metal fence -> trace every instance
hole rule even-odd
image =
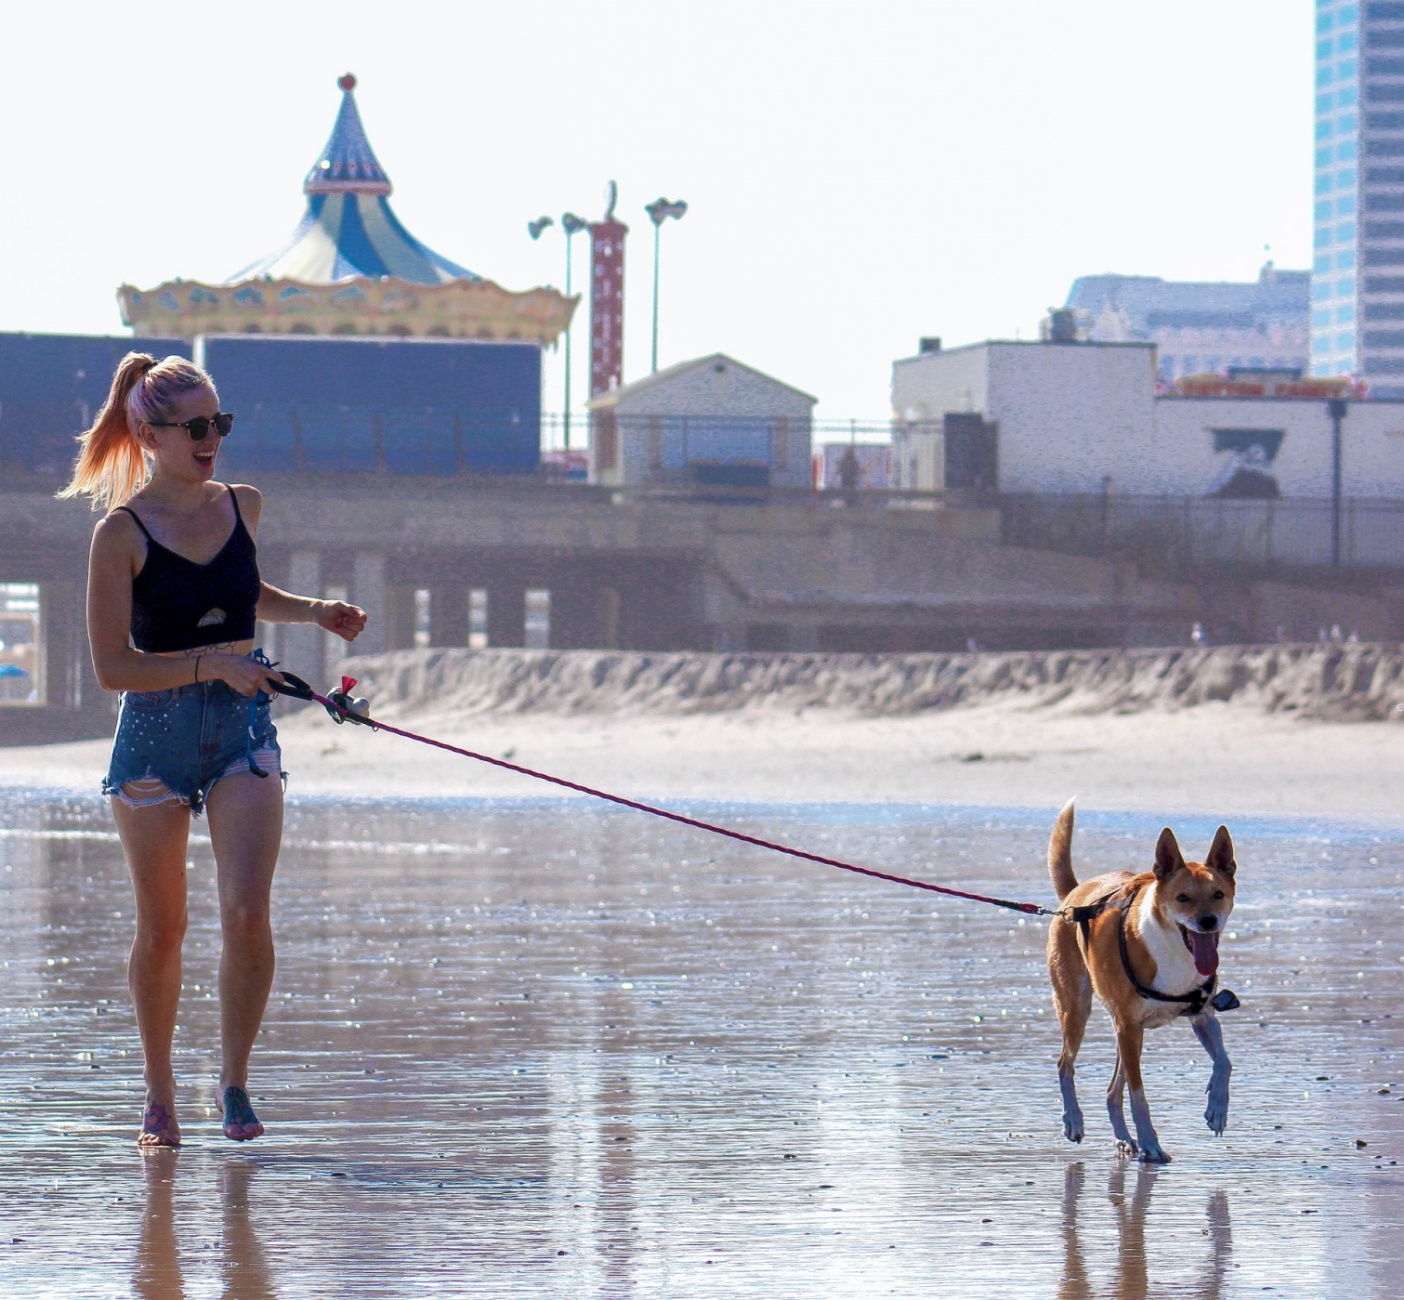
[[[1330,498],[1231,499],[1179,496],[1003,494],[998,500],[1005,543],[1082,554],[1126,553],[1149,570],[1163,572],[1209,567],[1238,567],[1258,570],[1331,567],[1335,560],[1335,504]],[[1339,504],[1339,565],[1352,568],[1404,568],[1404,499],[1343,498]]]

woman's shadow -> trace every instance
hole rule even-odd
[[[1089,1277],[1079,1224],[1086,1169],[1081,1161],[1066,1167],[1062,1211],[1064,1266],[1057,1294],[1059,1300],[1091,1300],[1095,1297],[1113,1297],[1117,1300],[1147,1300],[1151,1293],[1151,1263],[1146,1251],[1146,1220],[1157,1176],[1159,1167],[1135,1164],[1133,1191],[1127,1195],[1128,1162],[1117,1161],[1108,1180],[1108,1200],[1114,1209],[1117,1241],[1114,1263],[1115,1275],[1110,1290],[1096,1286]],[[1205,1211],[1207,1223],[1203,1238],[1207,1253],[1199,1286],[1183,1293],[1200,1300],[1221,1300],[1226,1278],[1231,1268],[1232,1236],[1227,1193],[1220,1188],[1209,1196]]]
[[[206,1267],[196,1267],[210,1258],[204,1251],[206,1233],[197,1229],[181,1251],[181,1215],[177,1205],[177,1180],[196,1195],[190,1212],[195,1223],[206,1202],[201,1189],[194,1186],[192,1174],[210,1169],[207,1163],[181,1170],[182,1154],[168,1147],[142,1151],[145,1199],[141,1230],[132,1272],[132,1294],[142,1300],[180,1300],[187,1295],[186,1267],[201,1280],[207,1275]],[[250,1189],[259,1165],[235,1156],[220,1161],[216,1167],[217,1190],[222,1213],[222,1241],[217,1264],[225,1300],[270,1300],[278,1295],[250,1209]]]

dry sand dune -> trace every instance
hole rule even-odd
[[[1399,785],[1404,769],[1404,657],[1397,646],[1362,645],[1158,651],[872,656],[650,654],[617,652],[414,651],[350,660],[379,717],[411,730],[628,795],[674,799],[950,803],[1054,808],[1075,793],[1084,807],[1226,817],[1262,813],[1404,821]],[[279,722],[294,793],[332,795],[535,795],[552,788],[388,735],[333,724],[318,707],[286,712]],[[0,750],[0,783],[95,789],[106,764],[107,742]]]
[[[989,703],[1019,702],[1030,708],[1061,706],[1087,714],[1175,711],[1213,702],[1231,702],[1263,711],[1327,720],[1404,720],[1404,652],[1400,646],[1359,645],[901,655],[644,653],[599,651],[425,650],[355,660],[355,669],[382,713],[415,714],[685,715],[760,711],[792,714],[814,709],[864,717],[900,717]]]

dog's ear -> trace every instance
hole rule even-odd
[[[1205,862],[1207,867],[1231,879],[1235,876],[1236,866],[1233,846],[1230,834],[1226,827],[1221,825],[1217,831]]]
[[[1183,857],[1173,832],[1168,827],[1162,830],[1156,846],[1154,872],[1157,880],[1166,880],[1185,865]]]

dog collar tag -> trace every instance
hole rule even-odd
[[[1210,1000],[1210,1004],[1216,1011],[1224,1012],[1239,1008],[1241,1004],[1239,1000],[1231,990],[1223,989]]]

